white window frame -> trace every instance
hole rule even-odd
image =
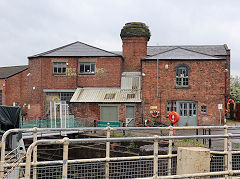
[[[95,74],[96,72],[96,62],[79,62],[79,74]],[[90,69],[88,72],[86,69],[86,65],[90,65]],[[81,67],[83,64],[83,72],[81,72]],[[94,65],[94,69],[92,69],[92,65]]]

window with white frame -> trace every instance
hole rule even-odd
[[[66,74],[66,62],[53,62],[53,74],[57,74],[64,75]]]
[[[82,74],[95,74],[96,68],[96,63],[94,62],[80,62],[79,65],[79,73]]]
[[[178,65],[176,68],[175,66],[176,76],[176,86],[179,87],[189,87],[189,73],[191,70],[189,66],[184,64],[182,64]]]

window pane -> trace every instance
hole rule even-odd
[[[84,73],[84,64],[80,64],[80,73]]]
[[[91,64],[91,72],[94,73],[95,73],[95,63]]]
[[[63,67],[62,69],[62,73],[66,73],[66,67]]]
[[[60,72],[61,74],[61,70],[62,71],[60,67],[57,69],[59,74]]]
[[[85,72],[90,72],[90,64],[85,64]]]

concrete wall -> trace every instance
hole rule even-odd
[[[178,148],[177,157],[177,175],[185,174],[189,174],[202,173],[210,172],[210,149],[203,148],[197,147],[180,147]],[[197,177],[200,178],[210,178],[208,177]]]

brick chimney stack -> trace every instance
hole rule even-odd
[[[141,69],[141,58],[147,56],[147,43],[149,40],[151,35],[149,30],[147,26],[143,23],[137,22],[133,22],[129,23],[126,23],[124,27],[122,28],[120,36],[121,36],[122,40],[123,56],[125,60],[124,63],[124,71],[140,71]]]

